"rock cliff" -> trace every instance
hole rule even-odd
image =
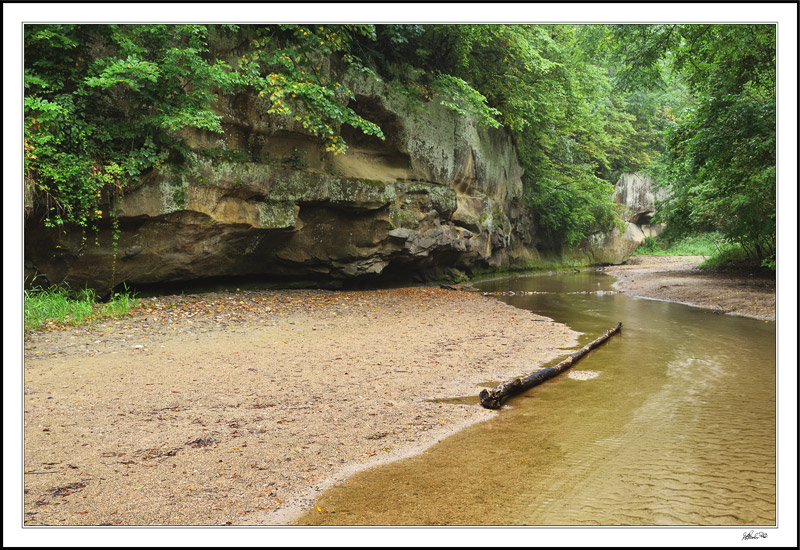
[[[665,199],[666,195],[663,189],[657,189],[653,186],[651,177],[638,173],[623,173],[615,186],[615,202],[625,206],[625,220],[630,223],[636,225],[645,237],[655,236],[663,229],[663,225],[650,223],[655,211],[657,201]]]
[[[98,236],[52,231],[30,219],[26,225],[26,271],[43,273],[51,280],[106,290],[123,281],[132,284],[159,283],[225,276],[261,276],[338,285],[349,279],[408,274],[441,276],[475,268],[527,263],[536,256],[529,218],[522,206],[522,171],[510,138],[501,130],[481,128],[431,101],[424,109],[413,109],[402,95],[390,93],[383,83],[363,80],[348,83],[355,93],[354,110],[382,127],[386,141],[344,129],[343,135],[350,146],[347,154],[335,156],[325,152],[314,137],[271,115],[257,98],[242,95],[220,101],[224,135],[195,131],[184,135],[193,151],[182,165],[167,165],[136,182],[120,202],[120,237],[114,262],[111,227],[101,227]]]
[[[377,79],[339,75],[355,95],[348,106],[383,129],[385,141],[345,126],[341,132],[350,149],[338,157],[324,150],[319,141],[292,120],[268,114],[266,102],[253,95],[224,96],[217,105],[225,133],[217,134],[195,130],[182,133],[190,151],[182,163],[165,164],[132,184],[119,204],[119,237],[115,253],[114,233],[108,219],[96,235],[47,229],[34,215],[25,220],[25,275],[43,274],[49,281],[106,291],[122,283],[137,285],[225,277],[253,277],[285,284],[319,284],[336,287],[351,281],[368,281],[377,277],[411,279],[458,277],[475,269],[530,267],[542,262],[529,213],[523,205],[522,169],[509,135],[501,129],[484,128],[434,102],[416,106]],[[595,235],[561,259],[592,264],[621,263],[649,235],[658,231],[649,225],[655,197],[647,179],[635,174],[624,174],[618,183],[616,200],[628,207],[627,231]],[[560,260],[544,250],[543,256],[556,264]]]
[[[583,264],[596,265],[619,264],[625,262],[636,249],[649,237],[656,237],[664,228],[664,224],[651,224],[650,222],[655,212],[657,201],[665,198],[665,192],[654,187],[651,178],[639,173],[622,173],[615,186],[614,201],[623,207],[624,226],[622,231],[615,229],[607,233],[599,232],[584,239],[580,246],[563,254],[563,259]]]

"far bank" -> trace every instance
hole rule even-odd
[[[753,273],[731,274],[703,271],[697,268],[706,259],[701,256],[635,256],[624,265],[608,266],[602,269],[618,279],[615,288],[629,295],[675,302],[711,309],[726,314],[743,316],[769,321],[776,321],[776,278]]]

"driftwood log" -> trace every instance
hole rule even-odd
[[[621,329],[623,323],[619,322],[615,327],[607,331],[598,338],[589,343],[554,366],[536,371],[524,377],[515,379],[501,384],[490,390],[484,389],[479,394],[481,406],[490,409],[499,409],[502,405],[502,401],[508,397],[540,384],[549,379],[556,376],[569,368],[590,351],[606,341]]]

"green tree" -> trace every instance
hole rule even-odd
[[[524,180],[528,204],[533,209],[539,236],[545,246],[574,246],[592,232],[611,229],[618,221],[612,201],[612,184],[606,179],[613,167],[616,151],[633,130],[629,124],[634,118],[622,109],[613,96],[610,81],[604,69],[591,62],[578,40],[579,27],[563,25],[387,25],[378,29],[379,44],[359,45],[361,56],[380,72],[405,82],[407,95],[417,102],[438,101],[461,113],[475,116],[485,125],[496,126],[501,123],[513,136],[525,171]],[[448,87],[456,78],[460,88]]]
[[[659,207],[655,220],[667,222],[669,232],[674,238],[701,230],[718,229],[729,240],[739,244],[763,265],[775,266],[776,211],[776,46],[774,25],[663,25],[657,26],[617,27],[617,39],[626,45],[618,50],[627,80],[632,87],[636,80],[664,84],[670,77],[664,68],[671,68],[690,90],[692,106],[684,111],[676,121],[665,129],[665,153],[654,170],[658,180],[668,187],[672,196]]]
[[[242,55],[234,79],[247,92],[254,93],[270,103],[269,113],[290,117],[301,123],[305,129],[322,140],[327,151],[337,154],[345,152],[348,147],[340,134],[341,125],[347,124],[367,134],[384,138],[382,131],[377,125],[362,118],[346,105],[356,97],[343,83],[330,79],[330,74],[322,69],[324,65],[332,60],[341,62],[348,68],[376,75],[361,64],[360,60],[351,53],[352,43],[358,36],[375,39],[374,25],[271,25],[259,27],[250,43],[250,50]]]
[[[379,127],[355,114],[347,105],[353,94],[338,82],[328,82],[318,66],[326,56],[337,55],[351,68],[360,68],[358,60],[346,53],[353,34],[375,32],[371,26],[269,26],[246,31],[231,25],[216,26],[213,31],[244,42],[242,58],[233,66],[217,58],[208,45],[209,27],[202,25],[26,25],[24,31],[25,111],[25,185],[34,206],[50,226],[76,225],[81,228],[97,228],[98,221],[107,217],[116,224],[115,200],[133,182],[150,170],[159,169],[166,162],[181,164],[187,149],[180,130],[192,128],[221,133],[223,129],[215,105],[221,94],[250,93],[269,103],[269,112],[298,120],[336,154],[347,149],[339,134],[342,124],[349,124],[367,133],[383,137]]]

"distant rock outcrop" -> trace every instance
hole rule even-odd
[[[609,232],[599,232],[586,238],[581,244],[573,250],[567,252],[563,255],[575,262],[598,265],[619,264],[625,262],[636,249],[649,237],[655,237],[663,230],[664,224],[650,224],[656,208],[656,201],[666,198],[666,192],[655,188],[650,177],[637,173],[622,173],[615,187],[614,202],[624,206],[623,218],[625,221],[624,230],[615,229]]]
[[[616,228],[609,232],[599,232],[589,237],[577,248],[564,254],[575,261],[591,265],[599,265],[620,264],[626,261],[636,249],[643,243],[646,236],[639,225],[625,221],[624,232]]]
[[[626,207],[625,218],[627,222],[637,225],[645,237],[655,236],[664,228],[663,224],[650,224],[654,214],[657,200],[666,199],[666,192],[662,189],[654,188],[651,177],[638,173],[622,173],[615,187],[614,201]]]

